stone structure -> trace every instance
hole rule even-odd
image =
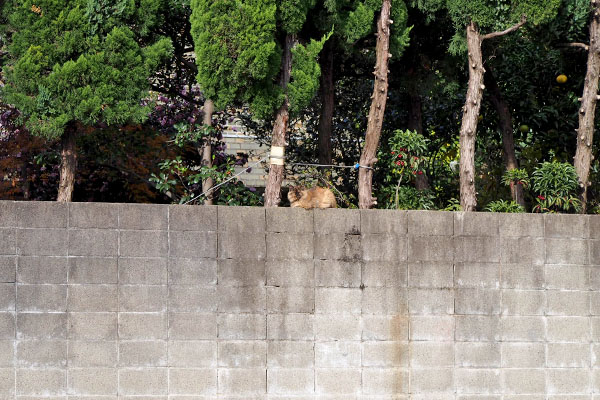
[[[394,400],[595,400],[600,398],[600,216],[385,211],[381,210],[316,210],[73,203],[0,202],[0,399],[175,400],[253,399]]]

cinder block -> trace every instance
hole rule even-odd
[[[358,394],[361,388],[361,369],[339,368],[333,368],[331,369],[316,369],[315,374],[315,390],[317,395],[333,395],[338,396],[343,395]]]
[[[546,292],[547,304],[547,315],[581,316],[590,316],[590,292],[576,291],[569,291],[549,290]]]
[[[218,343],[218,367],[237,368],[255,368],[266,367],[267,363],[267,344],[263,341],[222,341]]]
[[[182,312],[213,312],[217,310],[217,291],[215,286],[180,285],[169,285],[169,311]]]
[[[410,330],[409,335],[410,341],[450,341],[454,340],[455,320],[453,317],[447,316],[412,316],[410,319]]]
[[[454,233],[454,213],[450,212],[430,211],[407,211],[408,229],[408,234],[415,236],[452,236]]]
[[[373,395],[373,397],[363,397],[370,399],[405,399],[408,397],[402,397],[398,394],[408,394],[409,390],[409,374],[407,370],[394,368],[369,368],[363,369],[362,380],[362,392],[368,395]],[[385,397],[374,397],[376,396],[387,396]]]
[[[546,292],[542,290],[502,290],[502,314],[507,315],[527,316],[536,315],[543,315],[546,311]]]
[[[455,337],[456,341],[493,342],[500,340],[501,334],[500,318],[497,316],[471,315],[467,316],[458,316],[455,318],[456,324],[456,328]]]
[[[436,288],[452,288],[453,286],[454,265],[450,262],[408,262],[408,286],[411,287]]]
[[[331,259],[352,262],[359,262],[363,260],[362,251],[361,236],[357,234],[330,233],[332,234],[314,234],[314,258],[317,260]]]
[[[217,232],[217,207],[211,206],[177,205],[168,205],[169,221],[169,230],[174,231],[206,231]]]
[[[371,342],[362,342],[362,365],[365,367],[406,367],[409,363],[409,344],[405,342],[379,341],[375,341]],[[411,351],[413,348],[411,345]]]
[[[524,213],[516,213],[512,214],[508,213],[502,215],[499,219],[499,232],[500,236],[509,237],[544,237],[544,216],[540,214]]]
[[[407,240],[405,236],[402,236],[390,234],[363,234],[361,239],[363,259],[366,261],[381,261],[392,262],[405,261],[407,258]]]
[[[487,289],[498,288],[500,285],[500,264],[494,263],[456,263],[454,281],[457,287],[466,288],[489,288]]]
[[[374,209],[368,210],[360,210],[361,233],[366,234],[384,234],[407,235],[407,213],[404,211],[392,210]]]
[[[15,227],[17,223],[17,209],[20,202],[2,200],[4,201],[0,201],[0,227]]]
[[[272,313],[314,313],[315,309],[315,291],[313,288],[297,287],[267,287],[267,312]]]
[[[68,267],[68,259],[65,257],[32,257],[18,256],[17,278],[17,282],[22,283],[53,283],[58,284],[63,283],[67,283]]]
[[[239,233],[258,233],[263,234],[266,230],[266,215],[265,208],[257,207],[236,207],[218,206],[218,232]]]
[[[449,368],[447,369],[437,369],[412,369],[410,377],[410,383],[411,391],[422,393],[449,392],[454,392],[454,370]]]
[[[117,204],[99,203],[68,203],[69,213],[69,228],[101,228],[105,229],[114,228],[114,229],[118,228],[119,207]]]
[[[118,353],[117,341],[92,341],[70,340],[69,343],[68,362],[70,367],[114,367],[117,365]]]
[[[589,260],[589,256],[588,241],[584,239],[545,239],[546,253],[546,264],[576,264],[581,265],[588,264]]]
[[[16,220],[18,227],[31,228],[67,228],[67,219],[68,209],[66,203],[30,201],[16,203]]]
[[[501,343],[502,355],[502,367],[509,368],[543,368],[545,365],[545,347],[544,343]]]
[[[16,232],[14,228],[0,228],[0,255],[13,255],[17,254],[16,247]],[[28,234],[28,236],[32,236],[32,234]]]
[[[120,231],[120,243],[119,256],[146,257],[163,257],[167,256],[168,250],[168,239],[166,231]]]
[[[589,343],[548,343],[546,353],[546,366],[552,368],[591,368],[591,355]],[[561,392],[564,393],[572,393],[570,392]]]
[[[217,369],[199,369],[177,368],[169,368],[169,395],[215,395],[217,392]]]
[[[423,236],[410,236],[408,240],[408,261],[421,261],[452,262],[455,257],[455,239],[451,237]]]
[[[501,323],[502,341],[524,341],[528,342],[545,341],[546,337],[545,330],[545,320],[543,317],[533,316],[506,316],[501,318]]]
[[[402,287],[406,287],[408,283],[408,267],[406,262],[374,262],[364,262],[362,266],[362,283],[366,286]]]
[[[568,369],[547,369],[546,373],[547,382],[546,393],[555,394],[589,394],[591,385],[590,374],[588,369],[578,368],[575,369],[572,368]]]
[[[254,369],[218,369],[218,387],[221,394],[242,396],[259,395],[263,395],[266,391],[267,386],[266,379],[266,373],[265,368],[258,368]]]
[[[271,314],[267,316],[267,338],[277,340],[313,340],[317,329],[314,315],[308,314]]]
[[[67,381],[66,374],[66,370],[56,369],[16,369],[16,394],[20,396],[24,395],[33,396],[49,396],[66,394],[66,385]]]
[[[118,231],[114,230],[92,229],[69,229],[69,255],[73,256],[92,256],[113,257],[118,255]]]
[[[592,239],[600,239],[600,217],[596,215],[590,215],[589,218],[589,226],[590,236],[588,236]]]
[[[166,395],[167,393],[168,384],[167,369],[165,368],[148,368],[144,369],[120,369],[118,372],[119,394],[128,395]]]
[[[545,233],[545,237],[550,238],[589,238],[589,216],[587,215],[548,214],[544,215]]]
[[[264,286],[266,281],[266,264],[264,260],[250,260],[228,259],[218,260],[218,279],[219,285],[228,286]]]
[[[16,256],[0,256],[0,283],[12,283],[16,282],[17,258]]]
[[[595,266],[600,265],[600,240],[590,240],[588,241],[590,253],[590,264],[591,264]]]
[[[15,344],[13,340],[0,340],[0,368],[10,367],[14,367],[16,365],[15,354]]]
[[[314,393],[314,371],[311,369],[269,369],[267,372],[267,393],[280,394],[288,396],[293,395],[305,395]]]
[[[192,258],[216,258],[217,254],[217,232],[181,231],[171,231],[169,234],[169,254],[171,257]]]
[[[167,286],[143,286],[121,285],[119,288],[119,311],[124,312],[156,312],[165,311],[167,307]]]
[[[501,364],[501,347],[499,343],[487,342],[457,342],[455,345],[455,365],[458,367],[485,368],[498,368]]]
[[[543,264],[545,259],[545,242],[543,238],[526,238],[520,237],[518,238],[511,237],[500,239],[501,253],[501,261],[504,263],[524,263]]]
[[[68,299],[67,306],[69,311],[76,312],[103,312],[118,311],[118,294],[117,285],[68,285]]]
[[[526,289],[543,289],[545,285],[544,270],[544,265],[535,265],[528,263],[524,263],[522,264],[503,264],[502,266],[501,287],[505,288]]]
[[[29,255],[42,256],[46,255],[53,256],[66,256],[68,245],[68,234],[67,230],[61,229],[18,229],[16,233],[16,241],[19,254],[27,256]],[[11,250],[11,235],[7,236],[3,235],[3,230],[0,230],[0,238],[2,239],[0,247],[0,253],[7,254],[14,254]],[[8,249],[4,250],[7,244],[10,245]]]
[[[386,316],[372,315],[363,315],[362,319],[363,323],[362,340],[383,340],[404,341],[408,341],[409,337],[409,317],[406,315],[390,315]]]
[[[0,311],[14,311],[15,309],[16,287],[15,283],[4,283],[0,285]]]
[[[103,258],[86,257],[84,258],[74,257],[69,259],[69,283],[82,284],[116,284],[118,281],[118,272],[117,257]]]
[[[118,324],[119,339],[143,340],[146,339],[167,339],[167,319],[165,313],[119,313],[119,326]],[[169,325],[172,330],[175,326]],[[169,314],[169,317],[174,316],[174,314]]]
[[[361,343],[356,341],[333,341],[331,342],[321,342],[315,343],[314,355],[315,361],[315,366],[318,368],[336,368],[361,367]],[[383,344],[387,342],[379,342]],[[370,354],[374,353],[372,350]]]
[[[360,234],[360,219],[361,215],[358,209],[353,210],[345,209],[314,209],[314,232],[318,234],[341,233],[355,234]]]
[[[590,324],[590,319],[587,317],[548,317],[546,321],[547,327],[547,340],[550,342],[587,342],[591,339]]]
[[[168,206],[152,204],[118,204],[119,212],[119,228],[127,230],[167,230],[168,226]]]
[[[316,286],[350,287],[359,287],[361,283],[361,269],[362,263],[358,262],[349,262],[333,260],[315,260],[314,266],[315,271]]]
[[[186,340],[182,341],[174,341],[170,340],[168,344],[168,365],[174,367],[187,367],[191,368],[202,367],[217,367],[217,343],[213,341]]]
[[[316,351],[315,344],[311,341],[269,341],[267,344],[267,364],[269,368],[273,367],[288,368],[312,368],[315,364]]]
[[[14,398],[15,392],[15,370],[12,368],[0,368],[0,394],[8,399]]]
[[[65,312],[67,308],[67,285],[17,285],[17,310],[21,312],[23,311],[54,312]],[[0,305],[3,303],[2,298],[3,287],[0,284]],[[15,289],[13,286],[12,295],[12,304],[14,309],[14,299]]]
[[[67,364],[67,342],[64,340],[28,340],[16,342],[16,348],[17,362],[20,367],[41,367],[45,368],[49,367],[64,368]],[[11,354],[13,350],[11,346]]]
[[[315,283],[315,262],[311,260],[296,260],[292,261],[280,260],[270,260],[266,262],[266,281],[269,286],[296,286],[314,287]]]
[[[408,307],[410,314],[422,314],[426,315],[433,314],[454,314],[455,300],[453,290],[445,289],[409,289]]]
[[[405,346],[407,347],[410,358],[409,362],[411,367],[423,368],[442,367],[453,367],[454,365],[455,355],[454,344],[450,342],[441,343],[421,341],[423,342],[413,342]],[[406,353],[401,356],[406,357]],[[380,342],[384,344],[388,342]],[[406,366],[407,364],[399,364]]]
[[[309,260],[313,258],[313,234],[281,233],[274,233],[270,232],[266,234],[267,259],[271,260],[275,259],[296,260]]]
[[[79,368],[77,369],[69,369],[68,374],[68,386],[69,394],[76,395],[116,395],[118,387],[117,382],[117,370],[110,368]]]
[[[173,283],[177,283],[172,280],[168,273],[171,274],[173,270],[178,270],[175,266],[179,266],[181,262],[186,260],[178,259],[169,259],[169,272],[167,272],[167,260],[163,258],[128,258],[120,257],[118,260],[118,278],[120,284],[136,284],[157,285],[166,284],[168,280]],[[192,277],[187,277],[192,284]],[[194,260],[195,262],[200,263],[200,260]],[[213,261],[214,265],[217,263]]]
[[[317,288],[315,295],[315,312],[318,313],[343,314],[361,314],[361,305],[362,291],[357,288]]]
[[[578,290],[586,290],[590,288],[590,267],[581,265],[545,265],[546,288],[551,289],[556,289],[563,290],[567,289]]]
[[[592,343],[591,362],[591,367],[594,368],[598,368],[600,365],[600,344],[596,343]]]
[[[366,287],[362,292],[362,313],[364,314],[395,315],[408,313],[408,297],[406,288],[390,287]]]
[[[242,259],[266,259],[266,241],[264,233],[226,231],[218,233],[218,257],[221,259],[231,258]],[[243,246],[239,245],[243,242]]]
[[[455,290],[455,307],[454,307],[456,314],[464,314],[469,315],[474,314],[491,315],[500,314],[501,308],[501,293],[499,289],[472,289],[462,288]]]
[[[266,226],[267,232],[303,233],[307,233],[312,234],[314,226],[313,223],[313,212],[297,208],[289,208],[271,207],[266,209]]]
[[[167,341],[147,341],[121,341],[119,344],[119,366],[126,367],[152,367],[167,366]]]
[[[591,320],[591,336],[594,341],[600,341],[600,318],[596,317],[592,317]]]
[[[68,335],[69,339],[90,340],[115,340],[117,337],[117,313],[68,313]]]
[[[454,212],[454,236],[475,236],[479,237],[494,236],[498,236],[499,232],[499,221],[498,213],[480,212]]]
[[[455,242],[456,246],[455,261],[462,262],[499,262],[501,255],[501,245],[496,237],[458,237]]]
[[[267,317],[263,314],[220,314],[218,318],[218,339],[241,340],[264,340],[267,336]]]
[[[17,339],[67,339],[67,313],[18,313],[17,318]]]
[[[265,312],[266,308],[266,287],[236,287],[218,286],[217,290],[218,302],[218,308],[219,312]]]
[[[455,370],[455,384],[459,393],[472,393],[487,394],[502,393],[502,387],[500,371],[499,369],[484,369],[460,368]]]

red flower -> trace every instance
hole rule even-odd
[[[404,156],[402,154],[398,154],[398,158],[402,158]]]
[[[418,175],[422,175],[423,173],[423,171],[418,171]]]
[[[397,164],[395,165],[401,165],[401,162],[399,161],[395,163]]]
[[[392,151],[391,154],[394,155],[395,155],[395,151]]]
[[[547,199],[543,196],[541,195],[536,196],[539,198],[537,199],[543,200]]]

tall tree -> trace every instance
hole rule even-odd
[[[22,113],[26,126],[33,134],[50,139],[60,139],[62,150],[58,201],[72,201],[77,161],[76,141],[83,128],[101,123],[112,125],[141,122],[147,117],[148,107],[140,105],[142,99],[147,96],[150,76],[170,54],[172,47],[169,39],[157,38],[150,44],[140,45],[140,39],[148,34],[159,1],[150,0],[142,7],[136,7],[135,2],[122,0],[117,2],[74,0],[47,0],[43,1],[7,1],[1,10],[8,18],[7,31],[12,33],[9,39],[7,61],[2,69],[7,81],[1,93],[7,103],[15,105]]]

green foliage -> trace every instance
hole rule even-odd
[[[532,173],[533,183],[533,190],[539,194],[536,199],[537,203],[534,207],[534,212],[544,212],[579,211],[582,205],[576,195],[578,187],[578,178],[574,167],[570,163],[556,162],[544,162]]]
[[[309,10],[315,6],[317,0],[281,0],[277,11],[278,15],[278,20],[281,22],[283,30],[286,34],[295,34],[299,32],[305,24],[307,16]]]
[[[486,207],[485,210],[490,212],[513,213],[521,213],[525,212],[524,207],[520,205],[513,201],[498,200],[490,202]]]
[[[441,211],[462,211],[462,207],[460,204],[460,200],[455,198],[451,198],[448,203],[448,205]]]
[[[529,187],[529,176],[526,170],[521,168],[516,168],[511,170],[504,173],[502,177],[502,183],[506,186],[510,186],[511,183],[516,184],[520,184],[524,187]]]

